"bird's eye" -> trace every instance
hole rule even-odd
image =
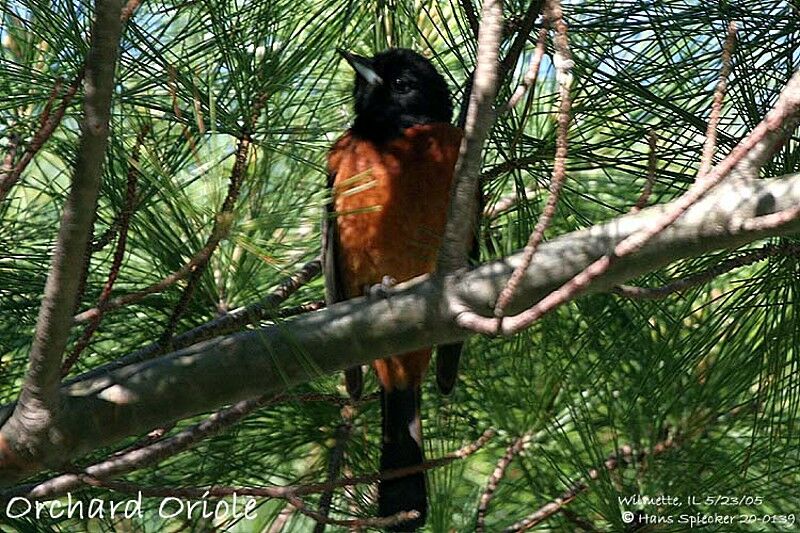
[[[408,92],[412,89],[412,85],[407,81],[401,78],[394,79],[393,85],[396,91],[402,93]]]

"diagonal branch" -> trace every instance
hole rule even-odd
[[[591,482],[599,479],[603,470],[610,472],[616,470],[621,467],[643,463],[646,459],[655,457],[676,449],[685,444],[708,432],[711,427],[758,408],[758,402],[753,402],[746,404],[741,404],[726,412],[715,414],[709,414],[705,413],[691,420],[689,425],[674,435],[669,435],[663,440],[651,445],[647,448],[637,451],[630,445],[624,445],[608,455],[601,465],[591,468],[580,478],[571,483],[569,487],[557,497],[539,508],[531,514],[504,530],[504,533],[515,533],[525,531],[543,522],[558,512],[564,512],[566,506],[577,498],[580,494],[589,490]]]
[[[78,359],[83,350],[87,347],[92,336],[99,326],[104,308],[110,297],[112,289],[117,278],[123,261],[127,244],[127,237],[130,220],[134,209],[139,176],[139,154],[142,142],[149,129],[144,127],[137,136],[128,170],[125,202],[119,215],[117,227],[119,236],[107,279],[98,301],[97,308],[101,311],[87,326],[70,354],[63,363],[61,369],[62,376],[66,375]]]
[[[768,147],[772,151],[796,126],[800,118],[800,72],[796,72],[784,88],[775,106],[762,121],[722,162],[678,199],[666,205],[663,213],[648,225],[616,244],[614,248],[583,269],[565,283],[530,308],[514,316],[503,318],[499,325],[497,320],[479,316],[468,311],[459,316],[459,325],[483,334],[513,334],[530,325],[547,313],[588,290],[591,285],[625,257],[636,253],[671,226],[690,209],[696,205],[729,176],[740,172],[741,165],[755,160],[750,155],[761,156]],[[782,213],[776,213],[768,220],[755,222],[751,229],[764,231],[790,222],[797,217],[797,207],[793,206]]]
[[[278,324],[207,341],[162,357],[126,366],[93,378],[77,379],[61,389],[62,414],[50,432],[31,444],[30,454],[4,455],[0,464],[0,483],[9,483],[43,469],[42,464],[63,463],[132,434],[142,434],[152,428],[263,394],[279,394],[297,384],[318,378],[320,374],[338,371],[396,353],[406,353],[426,346],[464,341],[471,333],[457,326],[457,322],[467,311],[491,314],[491,305],[521,257],[519,253],[468,271],[417,279],[397,287],[390,300],[353,299]],[[720,249],[733,248],[766,237],[800,231],[800,222],[796,219],[770,229],[750,229],[754,222],[800,205],[800,174],[772,180],[738,180],[726,183],[684,213],[667,231],[661,232],[636,253],[636,260],[614,265],[591,286],[590,292],[608,291],[623,282],[681,259]],[[576,275],[595,260],[609,253],[621,242],[656,222],[672,207],[668,204],[625,215],[594,227],[555,238],[541,245],[508,309],[512,313],[526,308]],[[14,443],[18,435],[5,431],[7,442]],[[0,420],[8,416],[9,406],[0,409]]]
[[[81,70],[68,88],[55,112],[51,114],[52,108],[52,102],[61,83],[55,85],[51,97],[42,113],[39,129],[35,132],[31,141],[26,148],[19,161],[5,172],[0,180],[0,203],[6,198],[11,189],[17,182],[24,171],[58,126],[83,80],[85,72]]]
[[[488,481],[485,489],[480,499],[477,514],[476,524],[475,533],[482,533],[486,530],[485,521],[489,505],[507,469],[513,460],[523,449],[530,438],[530,434],[525,434],[516,438],[507,448],[504,454],[497,463],[495,468]]]
[[[708,269],[658,287],[642,287],[626,285],[615,287],[611,292],[627,298],[641,300],[648,300],[663,299],[670,295],[708,282],[722,274],[743,266],[749,265],[767,258],[783,255],[789,255],[800,256],[800,245],[792,243],[785,243],[780,245],[766,245],[761,248],[727,259]]]
[[[249,325],[256,325],[265,318],[289,316],[290,309],[278,311],[278,306],[303,286],[318,276],[321,270],[321,261],[317,258],[307,263],[295,273],[285,279],[271,292],[258,302],[232,311],[222,316],[183,333],[171,339],[170,345],[174,351],[202,341],[238,331]],[[89,377],[98,377],[123,366],[148,360],[165,353],[164,345],[156,342],[152,344],[105,365],[94,368],[76,379],[68,380],[67,384]],[[315,303],[302,306],[301,312],[317,310],[321,305]]]
[[[49,430],[59,413],[59,389],[61,357],[66,347],[83,264],[83,257],[88,245],[102,173],[108,135],[114,76],[121,32],[120,14],[122,6],[120,0],[110,0],[97,3],[96,19],[92,31],[92,40],[86,64],[84,115],[81,140],[69,195],[66,201],[38,319],[24,384],[13,416],[0,431],[0,464],[11,455],[30,456],[30,440],[37,440],[40,434]]]
[[[500,80],[504,80],[509,73],[513,72],[514,69],[533,28],[533,26],[546,1],[544,0],[531,0],[527,10],[520,24],[517,34],[500,66],[498,76]]]
[[[483,146],[494,121],[494,103],[498,80],[498,58],[502,29],[502,2],[498,0],[485,0],[483,4],[482,17],[478,38],[477,63],[467,111],[464,138],[461,144],[459,157],[455,168],[453,189],[448,210],[448,219],[437,263],[437,272],[446,273],[466,266],[471,243],[477,230],[476,223],[479,205],[478,198]]]
[[[5,169],[0,179],[0,203],[6,198],[12,187],[16,184],[27,167],[61,123],[67,109],[84,79],[85,73],[85,68],[83,66],[70,84],[56,111],[52,114],[52,104],[60,86],[60,82],[55,84],[50,98],[40,117],[40,127],[34,134],[18,163]],[[124,24],[130,19],[140,4],[141,0],[128,0],[127,4],[120,12],[120,21]]]
[[[625,445],[609,455],[600,467],[590,469],[584,478],[576,481],[560,495],[528,516],[505,529],[504,533],[513,533],[525,531],[539,524],[561,510],[575,499],[580,494],[588,490],[590,481],[594,481],[600,477],[601,468],[607,471],[614,471],[621,465],[627,465],[635,461],[639,462],[647,456],[658,456],[674,448],[677,443],[672,437],[657,443],[649,450],[643,450],[637,453],[630,445]]]
[[[536,83],[540,66],[545,50],[545,44],[547,33],[547,28],[543,26],[539,31],[537,39],[537,44],[528,69],[522,80],[510,98],[505,107],[505,111],[509,111],[516,106],[526,93]]]
[[[211,236],[204,247],[208,252],[201,261],[197,263],[189,276],[189,280],[168,322],[168,326],[161,336],[159,344],[168,345],[173,335],[179,320],[184,313],[205,270],[211,257],[222,239],[226,236],[233,218],[233,210],[245,178],[250,144],[249,130],[252,126],[252,122],[241,136],[236,152],[235,160],[229,180],[228,191],[215,221]],[[255,110],[253,116],[258,116]]]
[[[472,0],[461,0],[460,4],[465,15],[470,28],[473,34],[473,36],[477,37],[479,32],[479,23]]]
[[[181,280],[190,277],[190,281],[183,293],[180,301],[173,312],[166,332],[162,337],[162,342],[171,336],[179,319],[192,295],[196,284],[219,243],[227,236],[233,221],[233,210],[237,200],[245,177],[251,140],[250,132],[263,106],[266,94],[252,104],[251,116],[240,137],[235,154],[235,160],[231,172],[227,194],[216,216],[211,232],[204,245],[189,261],[176,271],[168,275],[158,282],[136,292],[118,297],[107,301],[102,311],[97,307],[86,310],[76,315],[73,320],[79,323],[94,320],[99,315],[140,301],[149,295],[161,292]]]
[[[656,179],[658,158],[657,157],[657,149],[658,137],[655,130],[651,129],[648,133],[648,158],[646,182],[643,190],[631,211],[635,213],[646,207],[651,194]]]

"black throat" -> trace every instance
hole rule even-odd
[[[449,123],[452,115],[452,106],[446,82],[430,61],[414,51],[406,49],[388,49],[370,58],[358,58],[361,73],[357,71],[353,93],[355,101],[355,119],[351,129],[353,135],[378,143],[382,143],[401,136],[407,128],[417,125],[436,123]]]

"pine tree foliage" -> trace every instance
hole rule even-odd
[[[677,510],[622,504],[619,496],[668,494],[703,502],[684,506],[679,512],[758,516],[797,513],[800,454],[800,316],[800,267],[796,255],[775,256],[662,300],[636,301],[606,294],[584,297],[555,311],[526,331],[506,339],[473,338],[464,357],[460,381],[452,397],[440,397],[431,379],[424,386],[424,421],[428,458],[443,455],[473,441],[490,426],[498,432],[481,451],[428,473],[431,501],[428,531],[473,531],[478,503],[496,463],[514,439],[526,434],[528,443],[503,476],[486,514],[486,530],[501,531],[561,494],[593,467],[599,475],[568,507],[537,526],[541,531],[576,531],[588,522],[601,531],[625,531],[624,510],[678,517]],[[229,232],[213,255],[174,331],[182,332],[260,298],[319,251],[319,225],[325,198],[325,151],[350,122],[352,73],[334,52],[337,46],[367,55],[390,46],[412,47],[434,60],[460,105],[476,51],[475,38],[463,1],[178,1],[144,0],[124,29],[114,93],[111,131],[86,286],[77,310],[95,307],[109,273],[130,171],[139,175],[126,252],[113,295],[133,293],[180,269],[207,241],[226,193],[239,137],[248,134],[254,140]],[[575,64],[567,181],[548,237],[591,226],[630,210],[646,183],[649,133],[657,135],[657,169],[651,203],[667,202],[684,192],[696,177],[728,22],[738,22],[737,44],[720,126],[717,161],[760,121],[799,62],[800,19],[793,3],[765,0],[742,2],[574,1],[563,5]],[[59,127],[36,155],[0,209],[0,401],[13,402],[21,385],[52,249],[77,152],[83,90],[80,86]],[[179,486],[299,484],[325,480],[342,418],[341,406],[329,402],[292,400],[263,407],[232,428],[154,466],[124,477],[140,485]],[[0,25],[0,156],[29,146],[44,114],[52,114],[83,70],[94,7],[89,1],[2,0]],[[544,205],[554,157],[557,95],[553,66],[546,53],[536,84],[513,111],[498,116],[484,159],[487,204],[516,193],[515,207],[483,223],[482,261],[503,256],[524,246]],[[183,282],[107,314],[70,374],[74,376],[160,339],[187,284]],[[256,521],[165,520],[157,517],[158,498],[147,498],[145,519],[6,519],[9,527],[27,531],[160,531],[197,530],[266,531],[291,508],[285,501],[260,499]],[[377,471],[380,431],[378,402],[369,399],[356,407],[340,473],[367,474]],[[704,270],[741,251],[725,250],[677,262],[634,282],[654,286]],[[370,485],[334,492],[332,518],[374,517],[376,506]],[[527,68],[541,23],[538,18],[521,56],[500,89],[498,103],[505,103]],[[797,139],[793,137],[764,169],[763,178],[796,172],[800,158]],[[507,29],[501,54],[509,49],[529,3],[511,0],[504,5]],[[343,394],[340,376],[322,376],[292,392]],[[286,306],[322,299],[322,281],[316,279],[287,300]],[[758,496],[760,504],[705,505],[706,496]],[[296,511],[288,516],[283,531],[309,531],[315,522]],[[635,452],[615,469],[602,467],[608,456],[625,445]],[[754,531],[779,527],[758,523],[710,527],[712,531]],[[123,498],[102,488],[86,488],[75,497]],[[87,465],[114,452],[106,448],[80,460]],[[74,327],[70,347],[79,340],[83,327]],[[184,420],[168,430],[173,433],[197,420]],[[678,523],[652,530],[683,531]],[[666,451],[653,452],[664,441],[674,442]],[[306,503],[315,509],[320,496],[311,495]]]

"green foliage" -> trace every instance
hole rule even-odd
[[[487,530],[501,530],[553,499],[624,444],[643,454],[598,477],[568,508],[603,531],[624,531],[621,511],[642,509],[649,514],[677,516],[673,509],[621,505],[618,496],[759,496],[760,505],[684,505],[680,513],[781,514],[797,512],[800,337],[798,258],[780,256],[728,274],[712,283],[660,301],[629,301],[607,295],[592,295],[562,308],[512,339],[472,339],[464,359],[461,380],[452,397],[441,398],[430,381],[423,390],[427,456],[445,455],[495,426],[499,433],[483,451],[429,473],[431,531],[474,529],[478,499],[497,460],[514,437],[530,434],[530,446],[511,464],[489,508]],[[254,145],[230,235],[220,244],[177,328],[179,332],[258,299],[318,251],[326,149],[349,124],[351,73],[334,53],[337,46],[367,54],[390,45],[412,47],[432,57],[449,82],[457,103],[474,62],[475,39],[459,2],[374,2],[295,0],[166,2],[145,0],[125,29],[115,88],[111,138],[95,229],[97,239],[112,226],[124,203],[127,175],[133,164],[141,178],[124,260],[114,295],[132,293],[181,268],[206,241],[226,191],[236,144],[258,101],[264,103],[252,130]],[[799,61],[797,12],[786,3],[765,0],[742,3],[620,1],[565,4],[575,65],[567,183],[548,237],[579,229],[621,214],[634,205],[646,180],[649,130],[658,133],[658,170],[651,202],[668,202],[690,186],[697,171],[728,21],[739,21],[738,41],[720,131],[717,161],[762,118]],[[80,135],[82,88],[68,107],[64,121],[30,165],[0,211],[0,401],[14,401],[25,368],[51,251]],[[226,432],[125,480],[148,485],[189,486],[305,483],[324,480],[341,413],[335,404],[297,401],[266,407]],[[0,63],[0,154],[15,135],[22,151],[29,144],[55,87],[55,108],[83,66],[93,8],[88,2],[2,0]],[[484,168],[507,167],[484,186],[491,203],[511,193],[520,196],[514,208],[485,225],[484,261],[523,247],[544,205],[555,146],[556,91],[552,66],[546,56],[536,85],[513,112],[501,115],[492,133]],[[153,342],[164,330],[183,289],[180,284],[108,315],[72,372],[73,376]],[[141,521],[65,520],[7,523],[10,528],[33,531],[120,531],[209,530],[210,522],[158,519],[158,499],[146,499],[147,517]],[[358,407],[344,461],[345,471],[360,475],[377,470],[380,433],[378,406],[373,400]],[[111,265],[113,243],[93,254],[80,310],[95,306]],[[338,489],[332,503],[335,517],[372,516],[376,507],[369,486],[358,486],[349,499]],[[637,282],[653,286],[713,266],[730,251],[678,262]],[[268,530],[287,504],[260,499],[257,521],[215,524],[236,531]],[[765,169],[764,178],[796,171],[800,154],[793,138]],[[501,88],[499,102],[504,103],[525,71],[533,51],[538,23],[511,77]],[[326,376],[296,391],[342,393],[339,376]],[[316,280],[292,297],[287,306],[321,298],[322,282]],[[541,531],[572,531],[578,528],[565,514],[555,514]],[[284,531],[309,531],[311,520],[294,512]],[[512,0],[505,7],[509,20],[519,20],[528,4]],[[89,488],[76,496],[126,499],[125,495]],[[138,163],[131,158],[141,131],[146,131]],[[661,454],[652,448],[669,437],[677,444]],[[761,524],[735,525],[740,531],[761,530]],[[102,450],[81,461],[104,458],[112,450]],[[676,524],[658,526],[664,531],[684,530]]]

